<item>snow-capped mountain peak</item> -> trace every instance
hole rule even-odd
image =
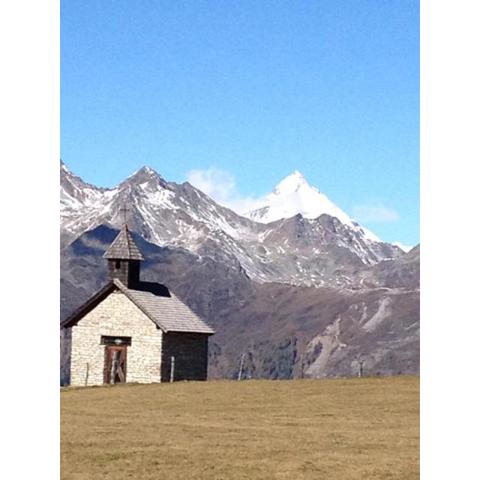
[[[308,219],[314,219],[319,217],[320,215],[325,214],[335,217],[343,223],[356,230],[361,230],[367,239],[377,242],[381,241],[378,237],[368,230],[360,226],[326,196],[315,187],[310,185],[301,172],[296,170],[279,182],[271,193],[265,197],[264,205],[252,211],[245,214],[248,218],[261,223],[269,223],[278,220],[292,217],[299,214]]]
[[[286,177],[277,184],[272,192],[265,199],[265,205],[247,214],[252,219],[263,223],[267,223],[284,218],[289,218],[300,213],[305,218],[315,218],[325,213],[338,218],[343,223],[352,224],[351,218],[326,197],[326,195],[322,193],[316,188],[310,185],[302,174],[298,171],[295,171]],[[262,210],[262,215],[258,214],[258,210]]]
[[[293,193],[298,191],[303,188],[311,188],[302,173],[297,170],[293,172],[276,185],[273,193],[277,195],[282,195]]]
[[[154,169],[150,167],[145,165],[136,171],[132,176],[132,177],[140,175],[145,176],[160,176]]]
[[[162,177],[153,169],[147,166],[143,166],[127,178],[123,183],[143,183],[152,179],[164,181]]]

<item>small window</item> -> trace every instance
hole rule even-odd
[[[101,339],[101,344],[104,345],[125,345],[130,346],[131,344],[131,337],[125,337],[107,336],[103,336],[102,334]]]
[[[115,264],[115,268],[116,270],[120,269],[121,263],[119,260],[116,260]]]

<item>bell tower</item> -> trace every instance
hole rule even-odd
[[[125,222],[117,236],[102,257],[108,260],[108,265],[109,275],[111,280],[116,279],[120,280],[127,288],[134,288],[140,281],[140,262],[145,259],[135,243],[132,235]]]

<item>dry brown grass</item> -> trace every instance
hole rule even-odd
[[[419,477],[419,379],[415,377],[361,379],[274,381],[219,381],[148,385],[133,385],[65,390],[61,392],[62,478],[72,480],[99,479],[211,480],[230,479],[336,479],[415,479]]]

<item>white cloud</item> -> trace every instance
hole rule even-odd
[[[244,214],[263,205],[264,197],[257,197],[253,195],[243,195],[237,190],[235,179],[230,172],[212,167],[205,170],[192,170],[187,173],[187,181],[220,204],[229,208],[239,214]]]
[[[358,205],[353,208],[353,215],[356,220],[361,223],[363,222],[368,223],[380,223],[393,222],[398,220],[399,216],[396,211],[381,204],[377,203],[378,204],[362,205]]]

